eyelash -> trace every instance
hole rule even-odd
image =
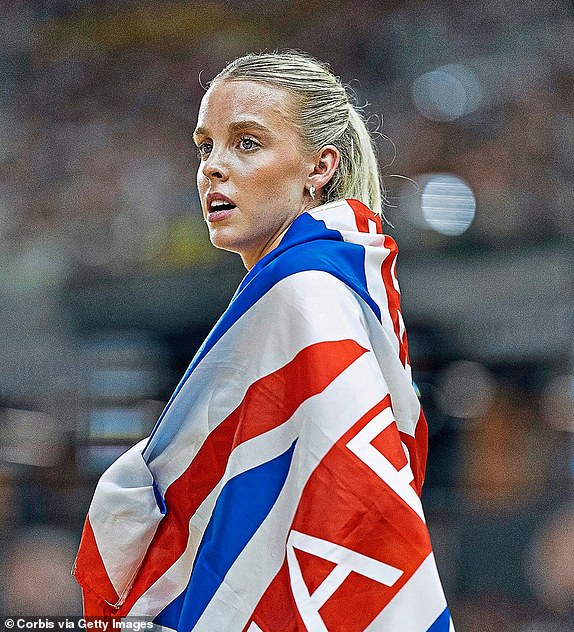
[[[202,158],[206,156],[210,152],[206,152],[204,149],[206,145],[210,145],[210,143],[206,142],[202,142],[197,145],[197,154],[199,158]]]
[[[258,142],[253,138],[248,136],[241,136],[239,140],[240,144],[244,141],[248,141],[254,144],[253,145],[252,147],[248,149],[242,148],[246,151],[250,151],[260,146]]]
[[[212,143],[206,141],[201,143],[197,147],[197,154],[199,158],[203,158],[207,156],[210,152],[212,148]],[[238,145],[246,141],[252,142],[253,146],[249,148],[239,147],[245,151],[252,151],[261,145],[253,138],[249,136],[240,136]],[[210,149],[206,150],[205,147],[206,145],[210,147]]]

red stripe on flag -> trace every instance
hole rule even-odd
[[[376,234],[382,234],[382,223],[381,216],[374,212],[361,202],[355,199],[347,199],[346,201],[354,212],[356,225],[358,231],[367,233],[371,232],[369,229],[369,220],[373,221],[376,226]]]
[[[238,445],[285,423],[305,400],[321,392],[339,375],[368,350],[352,340],[320,342],[304,348],[287,364],[276,371],[254,382],[249,388],[241,404],[209,435],[193,461],[182,475],[170,485],[165,495],[167,514],[161,522],[128,598],[117,614],[125,616],[140,596],[171,567],[174,562],[182,555],[187,545],[190,519],[224,474],[231,452]]]
[[[397,247],[395,242],[390,236],[385,236],[384,241],[384,246],[389,250],[389,254],[384,260],[381,267],[381,273],[387,296],[389,310],[392,321],[395,334],[399,343],[399,357],[404,367],[408,362],[408,344],[405,330],[401,336],[399,319],[400,309],[400,295],[394,284],[392,268],[397,256]]]
[[[98,611],[96,603],[106,608],[110,604],[118,603],[119,597],[110,580],[100,555],[94,533],[88,516],[85,521],[79,549],[74,568],[74,575],[82,587],[88,594],[90,603],[94,602],[93,606],[95,611],[86,614],[98,616],[103,614],[103,611]],[[98,596],[94,594],[91,587],[98,586]]]
[[[408,433],[400,432],[401,439],[408,449],[410,457],[410,464],[414,477],[412,485],[420,498],[425,477],[428,446],[428,426],[422,408],[421,408],[415,431],[415,436],[409,435]]]
[[[352,571],[320,609],[320,615],[327,629],[343,629],[348,632],[359,632],[365,629],[407,582],[431,551],[430,541],[426,526],[419,517],[377,474],[346,447],[347,443],[377,415],[391,404],[388,396],[356,423],[330,450],[314,471],[304,489],[292,526],[293,530],[339,545],[400,570],[403,574],[391,587],[357,572]],[[265,632],[277,630],[306,630],[299,614],[291,588],[292,578],[285,562],[260,600],[251,618]],[[378,446],[385,456],[395,455],[400,447],[400,437],[395,424],[391,424],[394,432],[386,437],[386,446]],[[310,562],[303,570],[306,585],[315,586],[321,583],[325,571],[322,559],[315,578]]]
[[[251,617],[242,632],[249,632],[249,627],[252,622],[256,623],[263,632],[275,632],[279,629],[283,632],[308,632],[300,616],[292,593],[290,589],[289,572],[286,559],[259,602]],[[337,629],[347,629],[342,626]]]

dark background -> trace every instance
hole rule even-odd
[[[375,130],[389,203],[385,212],[400,250],[398,269],[413,366],[430,427],[430,456],[424,502],[443,580],[458,632],[560,632],[574,629],[574,513],[572,503],[572,266],[574,217],[574,6],[565,0],[419,2],[275,1],[213,3],[71,0],[1,0],[0,21],[0,605],[8,615],[72,615],[81,613],[79,591],[69,573],[97,475],[125,448],[147,434],[199,344],[225,308],[244,271],[239,258],[210,247],[195,190],[197,160],[191,138],[204,83],[236,56],[255,50],[301,48],[328,62],[354,92]]]

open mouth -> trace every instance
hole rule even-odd
[[[228,198],[216,193],[211,199],[208,195],[207,220],[211,223],[225,220],[233,215],[233,211],[237,206]]]
[[[234,204],[220,200],[213,200],[209,205],[209,212],[215,212],[231,210],[237,207]]]

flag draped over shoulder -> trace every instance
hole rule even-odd
[[[243,280],[229,306],[193,360],[149,438],[129,450],[102,476],[90,507],[74,572],[83,589],[86,616],[150,616],[162,627],[180,631],[315,632],[332,631],[449,632],[453,627],[435,564],[420,499],[426,459],[427,426],[413,387],[395,269],[397,249],[393,239],[382,234],[380,217],[356,200],[343,200],[318,207],[296,219],[277,248],[260,260]]]

